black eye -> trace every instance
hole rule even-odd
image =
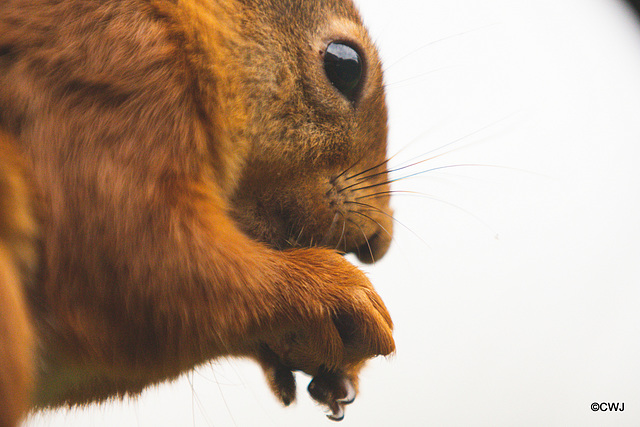
[[[350,101],[354,101],[357,94],[357,90],[362,76],[362,61],[358,53],[354,49],[347,45],[337,42],[332,42],[327,46],[324,58],[324,66],[325,72],[331,83],[335,87]]]

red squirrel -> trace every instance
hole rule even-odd
[[[85,403],[140,393],[146,386],[177,377],[200,363],[222,356],[250,357],[260,363],[276,396],[286,405],[295,399],[296,387],[292,371],[300,370],[314,377],[308,389],[313,398],[330,408],[330,419],[342,419],[344,406],[354,399],[359,371],[367,359],[394,352],[391,315],[365,275],[342,256],[354,252],[364,263],[379,259],[387,251],[393,233],[386,162],[386,111],[380,60],[351,0],[0,0],[0,426],[15,426],[28,410]]]

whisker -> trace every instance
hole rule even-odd
[[[396,242],[396,240],[392,233],[391,233],[375,219],[359,211],[355,210],[349,210],[348,212],[357,214],[362,216],[373,222],[389,236],[392,242]],[[414,232],[395,218],[390,216],[391,219],[406,228],[411,232],[415,234]],[[416,234],[416,237],[420,240],[427,246],[429,246],[427,243]],[[374,210],[373,208],[368,210]]]
[[[383,196],[389,196],[392,194],[406,194],[404,193],[419,195],[426,195],[423,193],[413,191],[403,190],[386,190],[388,191],[384,191],[370,194],[362,196],[356,197],[355,200],[370,198],[374,197],[379,198]]]
[[[363,182],[377,176],[381,175],[385,173],[391,174],[420,164],[430,161],[445,155],[454,151],[455,150],[450,150],[450,151],[425,159],[416,162],[408,165],[393,168],[387,171],[382,172],[370,175],[360,179],[359,182]]]
[[[343,253],[347,253],[348,247],[348,237],[345,233],[344,238],[344,248]],[[344,222],[343,226],[346,228],[346,223],[347,219],[346,215],[343,214]]]
[[[437,43],[458,37],[477,31],[478,31],[498,25],[498,23],[491,24],[480,27],[453,34],[434,40],[423,45],[411,52],[397,59],[389,65],[383,70],[383,73],[387,73],[388,70],[402,61],[409,57],[414,55],[418,52],[427,48]]]
[[[470,211],[458,205],[444,200],[429,194],[419,192],[409,191],[395,190],[386,192],[382,192],[360,197],[355,199],[362,199],[377,196],[387,195],[388,193],[392,193],[402,195],[411,195],[420,197],[440,203],[454,208],[468,215],[477,221],[489,230],[494,236],[498,236],[498,233],[484,220]]]
[[[396,152],[381,163],[345,179],[349,180],[375,169],[389,162],[399,155],[405,150],[409,148],[413,144],[418,142],[430,132],[431,132],[431,129],[428,129],[413,139],[403,147],[402,147]],[[447,145],[444,145],[414,158],[415,159],[433,152],[445,147]],[[414,159],[410,159],[410,161]]]
[[[336,226],[339,212],[336,212],[330,225],[322,240],[320,245],[322,246],[326,246],[327,245],[329,240],[333,234],[335,226]]]
[[[456,164],[440,166],[417,172],[390,180],[392,182],[406,179],[432,172],[440,170],[455,168],[468,167],[474,167],[493,168],[524,172],[521,170],[507,166],[500,165],[482,164],[468,163],[466,164]]]
[[[337,250],[342,240],[345,236],[346,224],[346,220],[345,215],[338,211],[339,215],[340,214],[343,219],[343,223],[342,232],[338,241],[334,249]],[[346,237],[345,239],[345,253],[346,251]]]
[[[301,228],[300,232],[299,232],[298,236],[294,242],[294,245],[292,246],[296,246],[298,245],[303,233],[304,229],[304,224]]]
[[[515,115],[520,113],[520,111],[516,111],[492,122],[472,132],[466,134],[451,141],[405,161],[396,166],[397,167],[403,166],[407,163],[416,161],[422,157],[427,156],[433,153],[460,142],[497,125],[509,119]],[[429,159],[433,159],[468,147],[468,144],[463,146],[454,148]],[[408,144],[409,145],[415,143],[416,139]],[[419,139],[425,135],[423,134],[418,137]]]
[[[431,168],[404,176],[390,179],[382,182],[361,187],[357,187],[352,191],[358,191],[366,189],[378,187],[384,185],[390,184],[398,181],[403,180],[410,178],[439,170],[462,167],[483,167],[504,169],[511,170],[518,170],[518,169],[505,166],[498,165],[476,164],[456,164],[454,165],[448,165]],[[362,183],[364,181],[360,181],[338,191],[338,193],[353,187],[357,185]]]
[[[393,235],[383,226],[376,220],[369,216],[363,213],[356,210],[350,210],[347,212],[358,214],[373,222],[374,223],[388,235],[392,241],[395,241]]]
[[[192,423],[193,427],[197,426],[196,425],[195,418],[195,390],[193,382],[193,377],[194,371],[192,370],[190,374],[191,374],[190,378],[188,374],[187,373],[187,378],[192,392],[191,399],[192,419]]]
[[[376,168],[389,162],[399,155],[404,151],[414,144],[420,141],[427,135],[431,132],[431,129],[427,129],[419,135],[415,137],[408,143],[397,151],[395,153],[379,164],[372,167],[357,174],[347,178],[349,180],[375,169]],[[431,153],[441,149],[458,141],[472,135],[472,134],[463,137],[455,141],[446,144],[429,151],[399,164],[401,165],[408,161],[412,161],[423,156]]]
[[[391,156],[387,159],[390,160],[394,158],[410,147],[414,144],[419,142],[425,137],[430,134],[435,126],[431,126],[425,130],[415,137],[410,140],[407,144],[402,147]],[[420,155],[415,158],[418,158],[424,154]],[[439,148],[436,149],[431,151],[439,150]],[[429,154],[429,152],[425,153],[425,154]],[[414,159],[409,159],[412,160]]]
[[[360,230],[364,238],[371,256],[371,259],[374,264],[375,264],[375,260],[369,241],[368,236],[367,238],[366,234],[360,225],[355,222],[356,221],[350,220],[348,220],[352,223]]]
[[[200,412],[203,416],[208,426],[212,426],[213,424],[207,415],[205,407],[196,392],[193,383],[193,374],[190,379],[188,375],[187,378],[189,383],[192,389],[192,411],[194,411],[194,407],[193,406],[194,400]],[[195,411],[194,414],[193,421],[195,425]]]
[[[429,244],[410,228],[396,218],[389,214],[371,205],[364,204],[358,202],[346,201],[345,203],[362,205],[368,209],[377,212],[381,213],[387,216],[410,232],[423,243],[429,248]],[[365,217],[373,221],[377,224],[390,236],[392,240],[394,239],[392,234],[390,233],[376,221],[371,218],[367,215],[360,212],[356,210],[350,210],[347,212],[355,213]]]
[[[359,185],[363,182],[359,180],[359,181],[356,182],[352,184],[342,188],[336,191],[338,192],[335,193],[339,194],[358,185]]]
[[[450,66],[442,67],[425,72],[419,74],[415,76],[410,77],[390,83],[383,84],[383,88],[387,89],[391,88],[394,89],[399,86],[396,85],[420,79],[428,75],[436,73],[441,71],[448,70],[455,68],[460,68],[459,64]]]
[[[369,208],[385,215],[393,219],[396,219],[393,216],[385,212],[381,209],[372,205],[371,205],[364,203],[352,201],[346,201],[343,203],[350,204],[354,204],[359,206],[363,206]],[[378,225],[381,226],[378,222],[371,218],[368,218],[372,221]]]
[[[236,367],[235,362],[231,360],[228,365],[233,371],[238,380],[240,384],[235,384],[242,387],[244,391],[250,394],[253,398],[254,402],[260,409],[263,414],[263,418],[265,421],[269,421],[269,425],[276,426],[277,424],[269,411],[267,411],[265,407],[257,396],[253,387],[248,387],[246,381]],[[214,364],[210,361],[208,364],[213,370]]]
[[[340,174],[333,178],[335,180],[339,178],[353,168],[363,160],[367,153],[363,153],[363,154],[359,159],[346,169],[340,173]]]
[[[216,377],[215,371],[212,371],[213,376],[218,388],[224,404],[231,419],[233,423],[233,425],[237,427],[237,424],[224,395],[222,388]]]
[[[416,162],[408,165],[398,167],[366,176],[359,179],[356,184],[364,182],[373,178],[381,175],[394,173],[407,168],[413,167],[425,162],[430,161],[454,151],[455,150],[450,150],[450,151],[425,159]],[[415,157],[417,158],[421,156]]]
[[[424,163],[465,148],[469,146],[469,144],[459,147],[453,148],[444,152],[425,159],[419,160],[422,157],[438,151],[461,141],[475,135],[508,119],[518,112],[514,112],[483,127],[440,146],[405,161],[387,171],[382,171],[360,178],[356,184],[361,183],[374,177],[387,173],[391,173]],[[351,179],[368,172],[388,162],[408,147],[423,137],[426,133],[423,133],[382,163],[350,177],[346,179]],[[341,190],[351,188],[356,185],[353,184]],[[414,163],[406,165],[410,162]]]
[[[348,201],[344,203],[356,204],[364,207],[369,210],[383,214],[407,229],[408,230],[413,233],[421,240],[423,240],[416,234],[407,226],[402,223],[393,216],[374,206],[363,203],[357,202]],[[361,215],[367,218],[376,224],[384,231],[389,235],[392,240],[395,240],[392,234],[376,220],[365,214],[356,210],[350,210],[350,212],[356,213]],[[423,241],[425,244],[427,243]]]
[[[360,250],[360,246],[355,246],[355,248],[358,258],[362,257],[361,256]],[[345,254],[347,251],[347,247],[346,238],[345,241]],[[350,218],[346,218],[346,221],[348,221],[352,223],[354,223],[354,221],[349,219]]]
[[[355,178],[363,174],[373,170],[388,163],[392,158],[391,156],[390,158],[388,158],[376,165],[367,169],[356,174],[346,178],[346,180],[350,180]]]

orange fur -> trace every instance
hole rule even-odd
[[[8,136],[0,132],[0,210],[0,401],[0,426],[11,426],[17,423],[28,406],[33,373],[32,360],[33,337],[30,320],[23,294],[23,284],[28,280],[35,261],[34,257],[35,227],[29,208],[27,184],[21,164],[12,147]]]
[[[226,355],[253,357],[263,365],[276,394],[287,404],[291,399],[291,369],[355,381],[365,359],[394,351],[391,317],[367,278],[336,251],[357,252],[364,262],[383,255],[390,242],[391,222],[387,196],[372,197],[363,211],[356,198],[388,190],[385,165],[386,115],[379,62],[353,5],[347,1],[133,0],[104,1],[0,0],[0,127],[10,134],[29,174],[40,232],[38,276],[21,286],[9,263],[4,269],[4,292],[25,292],[34,320],[15,319],[25,331],[33,327],[38,340],[36,383],[32,406],[41,407],[78,404],[140,392],[147,385],[170,379],[206,360]],[[353,39],[367,55],[367,78],[356,108],[340,96],[323,75],[320,47],[333,38]],[[8,348],[29,358],[28,349],[19,350],[7,334]],[[16,414],[22,408],[1,396],[0,405],[9,405]],[[7,258],[10,263],[16,249],[9,246]],[[287,373],[277,379],[268,375],[274,371]]]
[[[32,376],[32,368],[30,364],[32,345],[31,331],[19,279],[7,250],[0,245],[0,313],[0,358],[0,400],[0,426],[14,426],[28,407]]]

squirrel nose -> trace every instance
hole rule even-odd
[[[392,238],[392,224],[390,221],[389,226],[385,225],[384,229],[379,227],[376,232],[366,239],[365,243],[353,250],[359,260],[366,264],[371,264],[383,257],[389,249]]]

